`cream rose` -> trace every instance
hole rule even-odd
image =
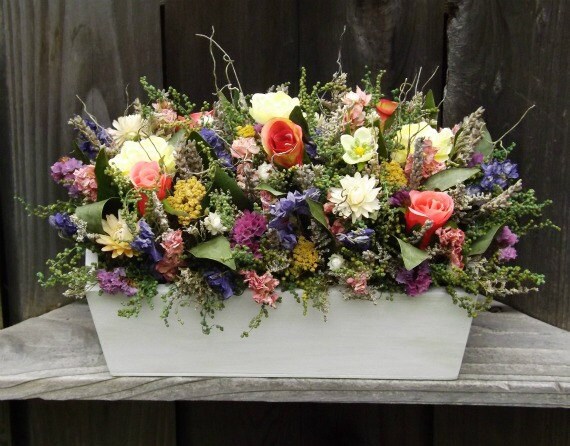
[[[269,93],[265,94],[257,93],[253,95],[249,112],[255,121],[261,124],[264,124],[274,118],[289,118],[290,114],[294,107],[300,105],[299,98],[292,98],[283,91]]]
[[[173,174],[175,170],[174,149],[165,139],[155,136],[151,136],[139,141],[127,141],[123,144],[119,153],[109,161],[110,165],[117,168],[125,175],[129,175],[135,164],[142,161],[157,161],[167,174]]]
[[[404,148],[392,153],[392,159],[401,164],[405,164],[409,147],[409,153],[413,153],[415,148],[415,141],[421,137],[429,139],[434,147],[438,150],[434,159],[439,162],[444,162],[448,160],[453,144],[453,133],[451,129],[447,128],[443,128],[439,132],[428,124],[427,122],[421,121],[422,122],[403,125],[400,130],[396,133],[396,142]]]

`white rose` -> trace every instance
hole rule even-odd
[[[439,162],[444,162],[449,159],[449,155],[453,147],[454,134],[450,128],[442,128],[437,134],[430,136],[430,138],[433,147],[437,148],[437,152],[434,159]]]
[[[159,162],[160,166],[164,168],[165,172],[171,174],[175,172],[174,148],[163,138],[155,136],[151,136],[139,141],[125,141],[121,148],[120,152],[113,158],[109,161],[110,165],[117,168],[125,175],[129,175],[132,168],[135,164],[141,161],[155,161]]]
[[[251,106],[249,110],[250,114],[257,123],[264,124],[274,118],[289,118],[290,114],[295,106],[300,106],[299,98],[291,98],[289,95],[282,91],[263,94],[258,93],[254,94],[251,100]]]
[[[328,264],[329,269],[332,271],[337,271],[344,266],[344,260],[342,256],[337,254],[333,254],[330,258]]]
[[[220,215],[214,212],[210,212],[209,215],[204,218],[204,225],[211,235],[215,235],[224,233],[227,229],[223,224],[221,220]]]
[[[452,130],[448,128],[442,128],[439,132],[434,128],[430,126],[427,122],[421,121],[422,122],[404,125],[396,134],[396,142],[405,148],[396,151],[392,153],[392,159],[401,164],[405,163],[409,147],[409,154],[414,153],[416,140],[421,137],[429,139],[434,147],[438,150],[434,159],[439,162],[446,162],[449,158],[449,154],[452,149],[454,136]]]
[[[258,176],[261,181],[267,181],[269,178],[270,174],[273,170],[273,166],[271,164],[263,162],[258,168],[257,171]]]

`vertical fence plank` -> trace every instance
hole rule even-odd
[[[433,446],[452,446],[459,445],[466,446],[499,445],[566,446],[570,443],[570,414],[569,410],[559,409],[517,408],[501,407],[471,407],[443,406],[434,408],[435,413],[434,417],[435,425]]]
[[[552,197],[555,203],[548,211],[548,215],[562,228],[562,232],[548,231],[527,237],[521,245],[520,263],[547,275],[547,283],[540,293],[508,299],[509,304],[533,316],[566,329],[570,329],[570,282],[567,275],[570,269],[570,156],[567,148],[570,144],[570,131],[567,114],[570,93],[570,3],[563,1],[519,1],[495,0],[486,2],[462,0],[454,3],[449,29],[448,87],[444,109],[446,125],[452,125],[480,105],[484,105],[491,133],[496,139],[514,125],[529,106],[536,103],[536,107],[505,140],[518,142],[513,158],[518,161],[522,177],[528,187],[534,188],[541,199]]]
[[[36,2],[28,0],[2,2],[4,24],[3,31],[7,63],[6,96],[8,103],[10,144],[5,145],[0,182],[2,188],[1,203],[4,217],[2,221],[9,319],[13,323],[45,312],[63,303],[60,290],[43,290],[36,284],[35,271],[45,270],[44,262],[63,246],[45,222],[26,216],[22,207],[11,198],[18,195],[35,204],[45,204],[64,195],[49,178],[49,165],[71,150],[72,131],[66,123],[72,114],[80,112],[82,107],[75,95],[81,97],[103,125],[109,125],[111,118],[126,108],[125,85],[129,83],[132,96],[139,93],[138,76],[148,74],[151,81],[161,85],[161,64],[160,12],[158,0],[136,1],[65,1]]]
[[[220,0],[197,0],[190,2],[182,0],[167,0],[165,4],[165,27],[166,69],[165,82],[186,93],[199,105],[205,100],[212,101],[215,89],[212,74],[212,64],[207,40],[194,36],[198,33],[210,35],[213,26],[215,30],[215,39],[228,53],[233,59],[245,93],[265,91],[272,85],[294,80],[298,77],[297,0],[277,0],[269,2],[250,0],[235,2]],[[221,56],[218,50],[218,83],[220,87],[226,84]]]
[[[337,69],[337,57],[340,46],[340,37],[346,25],[346,31],[342,39],[342,69],[349,74],[349,81],[353,84],[358,83],[365,73],[365,65],[374,70],[383,69],[387,70],[383,85],[385,94],[389,96],[392,89],[399,87],[406,78],[411,81],[421,66],[422,70],[420,86],[440,67],[426,88],[432,88],[437,99],[442,97],[444,42],[444,0],[424,0],[416,1],[386,0],[382,1],[370,0],[353,1],[337,0],[315,0],[306,2],[300,2],[300,63],[307,68],[309,82],[328,80]]]

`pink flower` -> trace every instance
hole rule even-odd
[[[445,192],[425,191],[419,191],[413,190],[409,192],[410,198],[410,204],[405,214],[406,225],[409,232],[416,225],[423,226],[429,219],[432,223],[432,227],[425,233],[420,245],[420,249],[425,249],[429,243],[432,236],[438,228],[442,227],[450,218],[454,209],[454,203],[452,197]]]
[[[260,190],[259,194],[263,212],[269,212],[271,205],[275,203],[276,202],[276,198],[269,192],[264,190]]]
[[[442,248],[448,251],[452,265],[453,265],[460,269],[464,267],[462,254],[462,250],[465,239],[465,234],[461,229],[448,227],[444,228],[443,227],[436,230],[436,234],[439,238],[440,244]]]
[[[181,257],[184,250],[184,246],[182,236],[182,231],[179,229],[175,231],[171,230],[163,235],[163,240],[161,245],[164,250],[163,258],[157,263],[155,267],[158,272],[162,274],[167,281],[172,281],[175,277],[180,267],[184,265]]]
[[[333,223],[330,228],[331,232],[335,235],[343,233],[347,230],[344,226],[344,222],[340,219],[336,219]]]
[[[356,92],[350,92],[346,93],[342,100],[343,103],[350,106],[358,105],[365,106],[371,101],[372,95],[370,94],[366,94],[366,92],[362,90],[357,85]]]
[[[240,137],[233,141],[232,145],[230,150],[233,157],[246,160],[247,159],[251,159],[252,155],[259,153],[260,149],[257,145],[254,138],[250,137],[246,138]]]
[[[354,293],[358,295],[366,295],[370,293],[367,287],[367,281],[368,277],[365,273],[361,273],[361,274],[354,278],[350,278],[346,279],[346,283],[352,288]]]
[[[275,279],[269,271],[260,276],[255,271],[249,270],[239,271],[244,276],[244,280],[248,285],[249,289],[253,291],[253,297],[254,301],[260,304],[265,304],[274,307],[278,297],[274,290],[279,284],[279,280]]]
[[[167,101],[163,101],[158,103],[153,103],[152,105],[157,115],[158,119],[166,122],[170,123],[174,122],[178,120],[178,116],[176,112],[171,108],[173,106]]]
[[[73,185],[74,189],[82,193],[88,200],[93,202],[97,201],[97,183],[95,175],[95,166],[91,165],[86,165],[77,169],[73,173],[74,179],[74,183]]]
[[[131,181],[136,188],[150,190],[157,189],[157,196],[159,200],[163,200],[166,196],[168,191],[172,185],[172,177],[162,174],[161,174],[159,165],[157,161],[148,162],[146,161],[140,161],[133,166],[130,173],[130,177]],[[141,215],[144,215],[146,203],[148,199],[146,194],[141,194],[141,198],[138,203],[138,209]]]
[[[423,153],[422,176],[424,179],[428,178],[438,172],[444,170],[445,164],[435,160],[435,156],[437,153],[438,149],[434,147],[429,139],[425,139],[422,147]],[[410,154],[407,159],[404,171],[409,180],[412,171],[413,165],[413,154]]]

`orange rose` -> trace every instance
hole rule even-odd
[[[303,160],[304,150],[303,136],[301,127],[288,119],[282,118],[273,118],[264,125],[261,134],[262,145],[271,162],[285,168],[289,168],[295,165],[301,165]]]
[[[431,227],[425,234],[420,244],[420,248],[425,249],[435,231],[444,225],[449,219],[453,213],[454,205],[453,199],[446,192],[422,191],[410,191],[410,205],[407,210],[405,215],[407,230],[411,230],[414,226],[419,225],[423,226],[428,219],[433,223]]]
[[[382,124],[392,115],[398,106],[397,102],[385,99],[381,99],[376,105],[376,110],[380,117]]]
[[[161,174],[158,162],[154,161],[150,162],[142,161],[135,164],[131,170],[130,175],[131,181],[136,188],[150,190],[157,189],[157,197],[161,200],[167,197],[166,195],[172,184],[172,178],[167,175]],[[146,194],[141,194],[141,198],[137,204],[140,214],[144,215],[146,203],[148,199]]]

